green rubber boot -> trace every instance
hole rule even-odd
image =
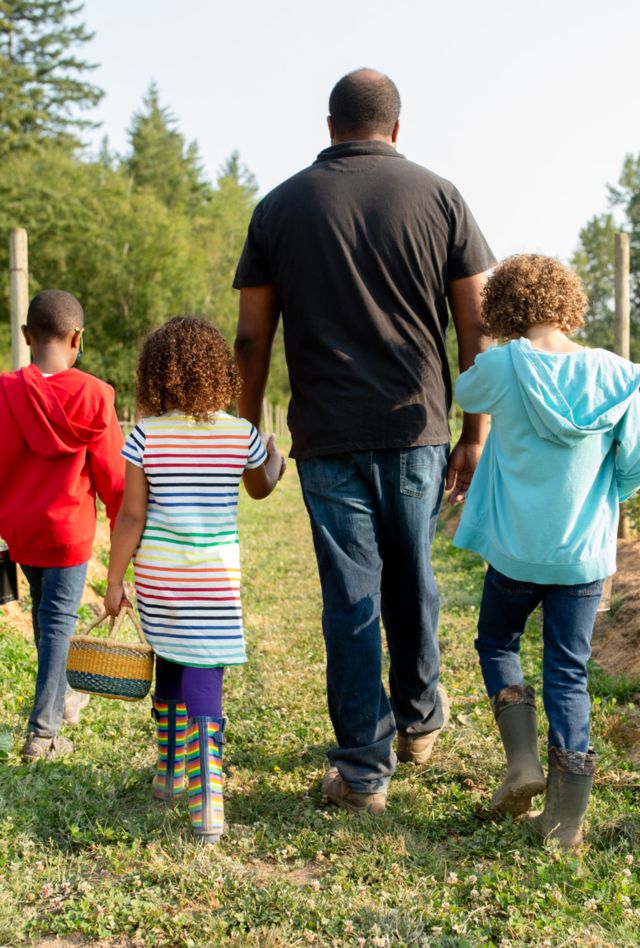
[[[525,824],[538,835],[547,839],[556,839],[563,849],[570,850],[577,849],[583,842],[583,823],[593,783],[596,766],[596,756],[592,751],[585,753],[550,747],[547,791],[544,811],[528,814]]]
[[[532,796],[544,792],[545,782],[539,756],[538,745],[535,690],[530,686],[517,685],[503,689],[490,700],[499,729],[507,759],[507,772],[502,784],[494,793],[489,806],[490,811],[497,814],[509,814],[516,816],[527,812],[531,805]]]

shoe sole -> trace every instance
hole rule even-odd
[[[324,794],[326,802],[335,805],[352,813],[357,814],[373,816],[377,816],[382,814],[386,808],[385,806],[382,810],[373,811],[364,805],[363,807],[353,804],[351,804],[344,800],[338,800]]]
[[[529,782],[514,790],[502,801],[497,806],[489,807],[489,813],[496,814],[519,816],[530,810],[532,798],[544,792],[546,785],[545,781],[535,780]]]

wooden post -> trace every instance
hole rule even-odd
[[[28,243],[27,230],[20,228],[11,229],[9,240],[10,272],[10,300],[12,343],[12,367],[14,371],[29,364],[29,349],[22,334],[21,327],[26,321],[29,299],[28,266]]]
[[[627,359],[630,359],[630,248],[629,235],[618,231],[615,236],[615,312],[614,335],[614,349],[615,353]]]
[[[629,235],[623,232],[616,232],[615,237],[615,306],[614,329],[614,352],[626,359],[630,359],[630,248]],[[627,539],[631,535],[628,514],[621,513],[618,532],[619,538]]]

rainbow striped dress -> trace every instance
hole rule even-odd
[[[256,428],[248,421],[218,411],[210,422],[199,422],[190,416],[174,413],[141,419],[126,441],[122,453],[127,461],[143,469],[149,486],[146,524],[134,560],[137,603],[145,636],[157,654],[170,661],[191,666],[219,666],[246,662],[240,595],[240,568],[237,514],[239,484],[245,468],[258,468],[268,457]]]

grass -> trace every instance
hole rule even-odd
[[[184,800],[168,805],[152,800],[149,793],[154,753],[148,703],[128,704],[94,699],[75,732],[76,752],[71,758],[23,767],[17,755],[33,688],[35,665],[32,645],[4,626],[0,646],[0,945],[36,944],[48,936],[79,936],[92,944],[139,946],[399,946],[637,946],[640,912],[637,856],[640,839],[639,776],[612,740],[630,693],[601,677],[596,680],[592,736],[601,760],[590,812],[589,845],[581,856],[567,856],[530,841],[517,821],[487,821],[482,810],[502,768],[497,735],[482,689],[472,644],[483,568],[475,556],[454,550],[441,535],[435,545],[435,562],[443,599],[441,627],[443,678],[453,700],[452,719],[428,768],[400,765],[391,789],[387,813],[378,818],[359,817],[323,806],[319,792],[325,752],[333,739],[325,705],[319,591],[309,533],[293,467],[274,496],[258,505],[243,497],[241,508],[245,609],[250,651],[248,666],[228,671],[225,708],[229,719],[225,761],[229,834],[218,848],[199,848],[191,839]],[[523,652],[527,674],[540,685],[540,654],[534,627]]]

